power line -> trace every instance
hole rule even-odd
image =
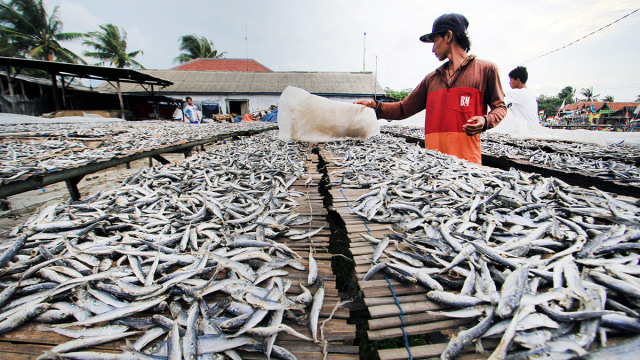
[[[639,8],[606,25],[568,44],[552,51],[546,53],[525,61],[515,64],[520,65],[540,58],[551,54],[568,47],[606,28],[633,14],[640,11],[640,8]]]

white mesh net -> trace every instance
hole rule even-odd
[[[278,114],[279,138],[286,141],[298,141],[325,142],[352,139],[364,139],[379,134],[380,128],[373,110],[364,106],[334,101],[319,96],[313,95],[302,89],[289,86],[284,90],[279,99]]]

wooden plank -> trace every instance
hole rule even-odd
[[[408,303],[401,304],[403,314],[409,314],[430,311],[440,310],[444,307],[442,305],[429,301],[422,302],[418,302]],[[372,318],[380,318],[392,316],[396,316],[401,314],[400,308],[395,304],[389,304],[387,305],[369,306],[368,309],[370,314]]]
[[[322,352],[304,352],[292,352],[294,356],[299,359],[310,360],[324,360],[325,358]],[[359,360],[359,356],[352,354],[331,354],[331,353],[326,356],[326,360]],[[240,352],[242,359],[253,360],[264,360],[265,358],[264,354],[260,353],[252,353]]]
[[[371,259],[371,254],[372,254],[374,250],[372,246],[369,245],[365,246],[351,247],[351,252],[354,257],[364,255],[369,255],[369,259]],[[371,262],[370,260],[369,263]]]
[[[394,291],[396,287],[411,287],[417,290],[422,290],[422,293],[426,294],[427,290],[423,287],[421,285],[407,284],[402,283],[392,277],[389,277],[389,283],[384,276],[387,275],[383,272],[378,272],[371,280],[363,281],[365,280],[359,281],[359,284],[363,290],[371,291],[377,289],[388,289],[390,282],[394,289]]]
[[[423,295],[416,295],[400,296],[395,298],[391,297],[365,298],[364,301],[367,306],[376,306],[381,305],[396,304],[396,298],[397,298],[399,303],[403,304],[404,303],[427,301],[426,295],[422,294]]]
[[[7,360],[31,360],[35,359],[41,355],[46,351],[50,350],[53,346],[51,345],[29,344],[27,345],[20,343],[15,343],[4,341],[0,341],[0,354],[2,354],[2,359]]]
[[[338,341],[342,342],[346,340],[355,340],[356,328],[355,324],[347,324],[347,321],[343,319],[337,319],[333,318],[324,324],[324,339],[328,341]],[[311,334],[309,326],[304,326],[297,324],[291,324],[290,326],[299,332],[311,338]],[[298,339],[283,332],[279,332],[278,339],[287,340],[296,340]],[[320,328],[323,322],[327,317],[321,316],[318,322],[318,337],[320,337]],[[302,341],[300,342],[304,343],[306,342]]]
[[[397,286],[393,285],[393,289],[396,296],[398,296],[424,294],[428,291],[420,285],[405,285]],[[365,297],[379,297],[394,296],[388,286],[384,287],[378,287],[362,289]]]
[[[428,359],[432,358],[437,359],[441,359],[439,357],[446,348],[447,343],[440,343],[436,344],[414,346],[410,347],[411,354],[413,358]],[[378,354],[381,360],[403,360],[410,357],[406,348],[398,348],[396,349],[392,349],[378,350]],[[462,353],[455,359],[462,360],[487,359],[491,353],[475,353],[475,347],[473,344],[464,348]],[[484,339],[482,341],[482,347],[486,350],[490,350],[495,349],[499,341],[498,340]]]
[[[361,239],[352,236],[352,237],[349,238],[350,242],[349,244],[350,248],[354,249],[355,248],[366,247],[373,248],[372,244],[368,241]]]
[[[472,319],[457,319],[453,320],[447,320],[425,324],[408,326],[404,327],[407,335],[427,334],[433,332],[452,328],[470,323],[476,320]],[[368,331],[368,337],[370,341],[374,341],[398,337],[403,335],[402,329],[398,328]]]
[[[290,351],[322,351],[322,344],[316,343],[305,342],[295,341],[284,341],[279,338],[277,339],[276,344],[284,347]],[[327,342],[327,350],[329,353],[344,354],[359,354],[359,346],[341,344],[341,342]]]
[[[353,234],[373,232],[382,230],[391,231],[389,228],[390,224],[374,223],[367,223],[366,226],[363,222],[362,224],[354,224],[347,226],[347,234]]]
[[[407,314],[403,315],[404,322],[405,326],[408,325],[421,324],[444,320],[449,318],[444,315],[429,314],[425,312],[422,312],[414,314]],[[402,326],[402,319],[398,316],[394,316],[390,317],[386,317],[382,318],[372,319],[368,321],[369,327],[370,330],[374,330],[398,327]]]

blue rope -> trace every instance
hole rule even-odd
[[[45,189],[38,186],[34,184],[28,180],[25,181],[32,186],[37,189],[40,189],[43,193],[47,191]]]
[[[385,274],[385,279],[387,282],[396,304],[400,310],[401,328],[403,335],[404,343],[409,355],[409,359],[413,360],[412,354],[410,348],[408,340],[408,336],[405,329],[404,312],[402,307],[400,304],[396,294],[391,283],[387,274]],[[371,235],[371,232],[368,226],[365,218],[356,213],[363,221],[369,235]],[[346,202],[348,207],[353,210],[347,198],[342,189],[338,190],[341,192]],[[376,249],[375,245],[372,242],[372,248]]]

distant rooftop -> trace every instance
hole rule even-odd
[[[251,72],[272,72],[272,70],[252,59],[236,59],[214,58],[198,58],[173,68],[170,70],[204,71],[228,71]]]
[[[317,95],[365,95],[384,94],[384,90],[371,72],[252,72],[238,71],[234,72],[212,71],[181,71],[173,69],[169,70],[139,70],[150,76],[159,77],[171,81],[174,85],[155,90],[156,92],[167,96],[186,93],[197,95],[198,94],[280,94],[288,86],[295,86]],[[123,93],[129,93],[146,92],[144,88],[136,84],[121,84]],[[103,84],[99,87],[103,91],[114,91]]]
[[[615,102],[593,101],[581,101],[571,104],[565,105],[565,107],[559,110],[566,111],[588,109],[593,105],[595,111],[599,111],[605,104],[613,111],[617,111],[623,108],[628,107],[636,107],[640,105],[640,102]]]

